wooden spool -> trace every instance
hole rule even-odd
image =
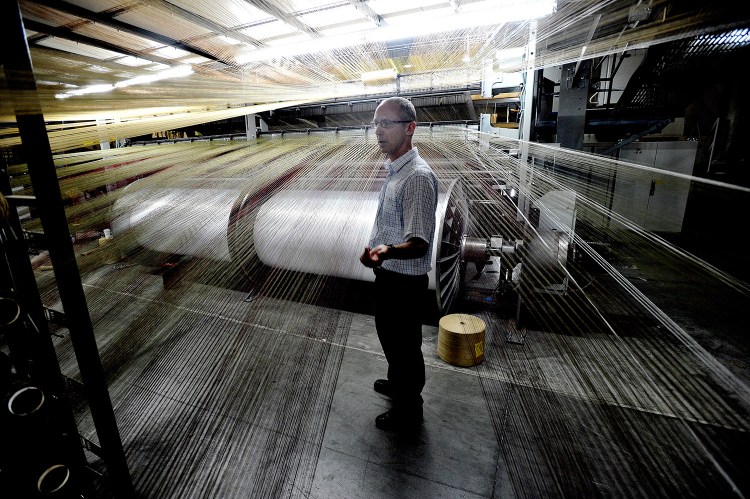
[[[451,314],[442,317],[439,322],[439,328],[437,354],[444,361],[453,365],[465,367],[480,364],[484,359],[485,331],[485,322],[478,318],[467,314]]]

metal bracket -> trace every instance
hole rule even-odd
[[[83,448],[93,453],[98,457],[102,458],[102,450],[100,446],[82,436],[79,435],[79,438],[82,444]],[[90,470],[97,472],[95,470]]]
[[[50,322],[59,326],[63,327],[67,327],[67,323],[66,318],[64,312],[57,311],[53,309],[47,308],[49,307],[44,307],[45,318]]]
[[[516,319],[507,321],[506,336],[506,342],[508,343],[521,345],[525,344],[526,332],[525,328],[521,327],[522,323],[522,317],[521,317],[523,305],[523,300],[519,294],[517,302]]]

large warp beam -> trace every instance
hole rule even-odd
[[[140,247],[162,254],[189,256],[229,262],[242,266],[254,254],[267,266],[297,271],[368,281],[374,280],[373,272],[359,263],[359,256],[367,244],[376,214],[380,185],[377,181],[367,191],[282,189],[258,206],[252,206],[254,197],[249,195],[247,187],[226,181],[203,183],[196,187],[174,186],[155,186],[138,181],[130,185],[113,206],[111,220],[112,235],[127,244],[126,253]],[[429,288],[436,291],[439,309],[448,311],[457,295],[461,280],[460,248],[467,230],[468,210],[464,192],[458,179],[440,184],[432,266]]]

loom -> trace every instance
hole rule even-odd
[[[175,255],[228,262],[243,269],[249,265],[248,242],[252,241],[254,253],[263,264],[274,268],[365,281],[374,281],[373,272],[359,263],[359,255],[367,244],[376,213],[381,181],[376,181],[365,191],[338,187],[333,190],[288,188],[280,190],[259,204],[252,188],[228,180],[194,181],[172,180],[172,186],[153,186],[139,180],[131,184],[113,206],[111,217],[112,233],[126,254],[138,247],[163,255]],[[459,295],[467,263],[473,263],[480,274],[490,259],[505,253],[514,253],[525,242],[501,237],[470,237],[469,204],[461,181],[454,179],[440,183],[429,287],[435,293],[438,310],[448,312]],[[525,260],[538,271],[557,276],[565,264],[573,230],[575,197],[567,193],[551,192],[538,202],[542,208],[537,236],[526,243]],[[497,258],[499,280],[504,286],[518,280],[518,266],[515,277]],[[543,286],[557,286],[563,277],[558,277]]]
[[[359,255],[368,242],[369,234],[375,217],[380,183],[376,183],[370,191],[281,190],[257,208],[248,190],[240,187],[201,186],[195,189],[142,187],[135,181],[112,207],[112,231],[115,238],[138,242],[141,247],[158,253],[179,255],[231,262],[240,266],[247,265],[247,253],[242,250],[245,241],[253,240],[256,255],[265,265],[290,270],[368,281],[374,281],[373,273],[358,262]],[[434,237],[433,268],[430,274],[429,289],[435,291],[440,310],[449,310],[459,291],[462,253],[467,249],[467,255],[478,255],[473,243],[467,243],[468,206],[460,181],[441,182],[436,217],[436,232]],[[117,238],[129,232],[133,237]]]
[[[1,19],[6,46],[0,102],[3,193],[19,211],[11,232],[1,225],[0,306],[0,380],[4,386],[0,489],[13,497],[106,495],[172,497],[531,496],[746,497],[749,485],[743,464],[748,462],[747,255],[734,243],[734,217],[747,203],[746,153],[741,146],[748,100],[731,67],[743,67],[750,43],[748,5],[734,2],[546,0],[548,15],[514,0],[420,1],[418,10],[408,2],[303,0],[254,2],[24,0],[3,3]],[[370,230],[382,172],[369,124],[380,99],[392,95],[409,97],[418,112],[417,144],[442,183],[429,294],[444,317],[425,317],[426,440],[394,442],[366,430],[385,402],[372,393],[368,375],[384,368],[366,297],[372,274],[357,262]],[[463,326],[480,318],[473,333]]]

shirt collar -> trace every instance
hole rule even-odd
[[[385,165],[386,170],[390,173],[396,173],[407,163],[413,159],[417,156],[418,152],[416,147],[412,147],[412,149],[401,156],[394,161],[386,160]]]

